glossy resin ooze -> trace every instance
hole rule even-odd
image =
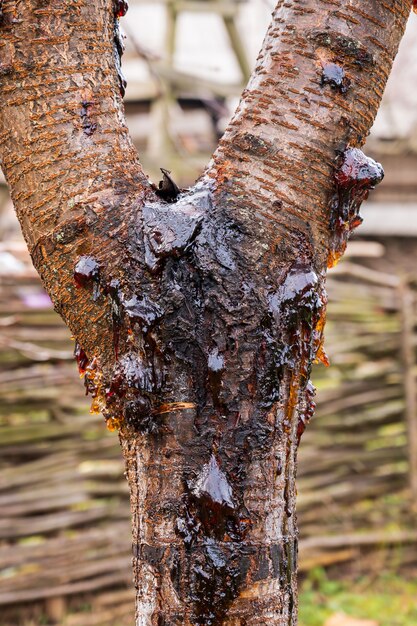
[[[323,69],[321,81],[321,85],[323,86],[327,84],[333,89],[338,91],[343,94],[347,92],[350,86],[350,79],[346,75],[345,70],[341,66],[336,63],[328,62],[323,62]]]
[[[340,157],[335,174],[335,192],[331,201],[331,246],[328,261],[328,268],[334,267],[344,252],[351,232],[361,224],[363,220],[359,213],[362,202],[368,197],[369,191],[382,181],[384,174],[382,166],[372,159],[368,157],[358,148],[347,148]]]
[[[121,28],[119,18],[126,15],[128,8],[128,2],[125,0],[116,0],[114,13],[115,17],[114,24],[114,57],[116,68],[119,84],[120,95],[124,97],[127,85],[127,82],[122,70],[121,59],[125,49],[124,39],[124,35]]]
[[[88,392],[93,396],[92,412],[102,411],[110,430],[121,429],[124,437],[139,437],[144,451],[150,446],[153,455],[145,462],[150,480],[163,480],[165,455],[178,454],[178,450],[164,451],[177,414],[181,421],[178,444],[183,450],[172,531],[176,552],[163,550],[156,539],[142,539],[135,546],[138,593],[144,595],[143,579],[158,546],[158,569],[163,577],[167,571],[173,584],[189,582],[178,590],[195,623],[208,626],[220,623],[243,588],[270,578],[292,593],[296,540],[290,521],[284,541],[278,537],[266,551],[251,547],[251,536],[257,526],[246,503],[245,492],[253,484],[252,468],[272,455],[279,470],[275,475],[284,503],[284,515],[288,521],[294,516],[294,492],[290,483],[295,459],[291,439],[299,441],[314,411],[314,388],[309,378],[313,360],[327,363],[322,341],[327,300],[322,277],[316,271],[303,243],[297,255],[305,257],[289,263],[277,280],[267,277],[261,290],[253,288],[256,269],[249,271],[244,267],[241,246],[247,236],[237,224],[212,214],[211,193],[206,183],[197,190],[180,195],[176,202],[146,203],[137,222],[137,245],[146,252],[140,282],[135,289],[110,275],[93,254],[80,256],[74,267],[75,288],[84,290],[85,297],[98,299],[112,322],[114,367],[103,375],[97,358],[89,358],[77,343],[75,353]],[[163,491],[151,517],[155,520],[166,515]],[[158,520],[152,532],[157,534]]]
[[[128,1],[126,0],[115,0],[115,16],[119,18],[125,16],[127,12],[128,8]]]

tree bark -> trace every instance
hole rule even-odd
[[[297,446],[301,435],[315,408],[310,373],[313,360],[326,361],[322,335],[326,311],[325,272],[342,253],[351,230],[360,223],[359,203],[382,176],[381,167],[359,151],[373,122],[411,7],[411,0],[279,0],[254,72],[238,108],[205,173],[191,189],[179,193],[166,174],[161,190],[151,185],[141,169],[123,118],[121,94],[119,17],[126,11],[126,1],[2,0],[0,21],[0,159],[32,258],[55,305],[77,339],[76,357],[93,400],[93,411],[102,412],[110,428],[118,428],[131,492],[135,583],[137,590],[137,625],[295,625],[297,621],[295,479]]]

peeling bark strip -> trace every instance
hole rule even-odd
[[[33,260],[56,307],[77,338],[75,355],[88,392],[93,396],[92,412],[103,412],[110,430],[119,429],[131,494],[137,611],[136,626],[167,625],[291,626],[297,623],[295,480],[297,446],[314,409],[314,388],[310,380],[312,361],[328,362],[323,346],[326,300],[324,285],[326,268],[343,252],[350,230],[357,225],[360,202],[382,176],[381,168],[359,152],[372,123],[411,8],[411,0],[350,0],[279,0],[253,76],[204,176],[188,191],[180,191],[165,169],[160,186],[151,185],[143,173],[127,132],[122,113],[119,20],[127,11],[127,2],[105,0],[5,1],[1,2],[0,47],[0,159]]]

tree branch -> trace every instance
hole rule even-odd
[[[81,253],[95,256],[101,265],[119,264],[129,214],[138,209],[150,187],[129,136],[122,111],[119,79],[117,73],[118,45],[115,40],[117,22],[113,0],[83,1],[77,2],[33,0],[18,3],[7,0],[3,4],[3,18],[0,27],[0,81],[1,87],[0,120],[0,162],[8,182],[18,217],[33,260],[58,310],[86,347],[101,345],[100,334],[110,327],[102,319],[102,303],[87,303],[73,282],[73,268]]]
[[[325,267],[333,235],[331,231],[330,200],[334,190],[334,174],[338,156],[348,147],[359,147],[363,145],[376,114],[411,8],[410,0],[383,2],[376,0],[352,0],[347,3],[340,0],[280,0],[277,5],[253,74],[236,112],[215,154],[206,174],[218,182],[218,194],[228,196],[228,211],[249,225],[253,233],[270,231],[269,241],[277,250],[286,248],[290,236],[295,249],[299,246],[297,239],[300,235],[311,241],[317,256],[317,267]]]

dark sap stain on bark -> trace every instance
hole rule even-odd
[[[152,272],[158,272],[162,267],[164,259],[178,257],[190,247],[201,229],[203,218],[203,214],[192,204],[178,203],[174,206],[153,203],[143,206],[143,227],[145,247],[145,261],[148,268]]]
[[[81,102],[81,110],[80,115],[82,124],[83,132],[88,136],[92,136],[97,129],[97,123],[93,121],[92,116],[93,118],[93,109],[94,103],[91,101],[87,101],[85,100]]]
[[[351,83],[349,78],[346,76],[344,68],[336,63],[326,62],[322,64],[323,70],[322,68],[321,86],[329,85],[333,89],[338,91],[343,94],[347,93]]]
[[[123,296],[120,287],[120,283],[117,279],[113,279],[107,288],[107,292],[109,297],[112,321],[113,339],[113,345],[115,357],[117,362],[119,355],[119,343],[123,325],[123,314],[121,297]]]
[[[92,288],[93,301],[96,301],[100,294],[100,266],[94,257],[87,255],[80,257],[75,265],[73,275],[74,281],[77,288]]]
[[[158,419],[153,410],[152,401],[156,403],[165,380],[165,366],[163,352],[159,348],[153,332],[154,327],[164,314],[163,309],[144,293],[140,296],[124,294],[118,280],[113,279],[104,291],[108,297],[112,321],[115,363],[110,383],[105,386],[106,409],[105,414],[106,419],[117,414],[120,420],[137,432],[156,433],[158,429]],[[122,355],[119,350],[122,343]]]
[[[216,456],[212,454],[208,463],[204,465],[200,473],[194,481],[187,486],[183,514],[177,519],[177,529],[186,544],[190,545],[203,536],[213,538],[220,541],[240,540],[244,533],[244,526],[241,522],[236,501],[226,475],[221,469]]]
[[[209,463],[202,468],[201,472],[191,490],[191,499],[194,505],[195,513],[206,536],[213,535],[219,539],[223,539],[228,530],[229,522],[235,523],[235,516],[234,512],[236,507],[233,497],[232,490],[225,473],[220,469],[218,461],[213,453],[210,459]]]
[[[285,370],[300,373],[302,385],[307,386],[312,362],[318,357],[325,360],[320,350],[323,341],[322,332],[324,325],[325,313],[327,298],[318,276],[308,263],[304,263],[297,261],[289,270],[283,282],[277,291],[271,294],[269,298],[271,317],[276,327],[282,329],[279,339],[275,346],[276,357],[275,362],[276,371],[281,373]]]
[[[297,570],[298,546],[297,538],[293,539],[286,538],[284,541],[284,552],[285,556],[284,563],[286,566],[286,589],[289,596],[289,604],[290,626],[292,623],[292,614],[296,601],[293,594],[292,576],[294,575]]]
[[[301,410],[299,416],[297,432],[297,439],[299,444],[302,436],[307,426],[310,422],[314,414],[316,406],[314,401],[316,390],[310,379],[306,385],[304,401],[304,405]]]
[[[317,46],[328,48],[337,56],[341,55],[345,59],[349,59],[352,64],[364,69],[374,65],[375,61],[373,55],[366,50],[361,42],[347,36],[329,31],[321,31],[313,30],[310,36]]]
[[[210,431],[210,418],[204,419],[206,409],[210,407],[210,397],[214,410],[220,405],[219,422],[225,424],[219,448],[227,472],[214,453],[194,481],[188,481],[188,489],[183,511],[177,520],[177,530],[187,549],[193,550],[207,540],[232,546],[237,562],[247,559],[245,538],[251,526],[250,513],[245,508],[241,496],[244,491],[246,472],[252,458],[267,453],[273,439],[274,423],[266,419],[268,412],[280,398],[285,373],[292,373],[292,388],[284,394],[289,397],[282,429],[289,432],[292,428],[296,407],[301,397],[305,413],[299,418],[304,429],[311,417],[314,406],[309,378],[311,363],[322,347],[322,330],[325,311],[326,298],[319,279],[308,259],[295,263],[289,268],[278,289],[270,293],[268,304],[269,310],[253,337],[246,335],[247,342],[257,355],[248,379],[242,371],[236,375],[242,378],[235,413],[234,398],[228,395],[229,360],[236,363],[235,356],[241,344],[229,340],[222,342],[219,336],[212,335],[200,340],[200,344],[208,346],[201,367],[195,367],[199,363],[197,354],[192,357],[193,366],[208,383],[208,393],[200,398],[198,404],[200,408],[197,423],[202,445],[210,446],[214,440]],[[199,607],[195,623],[221,623],[221,614],[213,615],[212,603],[213,595],[209,590],[210,579],[221,588],[233,580],[233,593],[224,600],[223,612],[239,591],[239,581],[245,580],[238,565],[235,572],[221,567],[213,574],[214,562],[208,562],[201,557],[192,588],[194,605]],[[239,403],[246,399],[253,404],[253,413],[246,422],[239,424]],[[287,517],[292,516],[290,482],[286,480],[287,488],[285,493]],[[279,472],[290,473],[290,445],[286,457],[280,462]],[[258,565],[257,578],[266,575],[267,568],[264,557]],[[206,285],[202,291],[210,298],[211,287]],[[188,345],[193,344],[193,330],[188,336]],[[194,388],[202,389],[201,382],[197,377]],[[191,317],[198,320],[198,307]],[[251,302],[251,310],[256,312],[256,306]],[[209,238],[203,233],[205,242]],[[268,571],[273,572],[272,564]]]
[[[81,256],[77,262],[74,268],[74,280],[78,288],[83,288],[87,287],[95,282],[99,282],[100,276],[100,267],[98,263],[94,257],[86,255],[87,256]]]
[[[121,97],[124,97],[126,89],[127,83],[126,79],[122,71],[121,60],[123,54],[125,49],[123,38],[123,33],[122,33],[118,17],[114,21],[114,57],[115,63],[119,84],[119,88]]]
[[[238,547],[232,543],[219,542],[212,538],[204,540],[198,547],[189,552],[186,568],[190,565],[188,579],[193,608],[192,623],[213,626],[221,623],[230,605],[239,594],[239,590],[244,586],[267,580],[275,579],[279,580],[280,585],[290,597],[290,613],[295,606],[295,600],[292,594],[294,569],[297,564],[297,539],[285,537],[282,543],[264,547],[244,544]],[[171,579],[180,591],[181,573],[184,580],[180,560],[171,561]]]
[[[138,397],[133,400],[126,402],[124,406],[124,417],[127,425],[137,432],[148,433],[157,432],[157,425],[152,416],[152,407],[150,401],[146,398],[142,397]]]
[[[207,539],[202,546],[194,559],[190,577],[191,589],[191,597],[193,601],[193,623],[203,626],[214,626],[221,623],[232,601],[238,596],[241,579],[240,559],[233,545],[217,542],[213,539]]]
[[[225,361],[223,356],[219,352],[217,348],[215,348],[208,354],[208,379],[209,387],[213,401],[213,405],[220,410],[221,404],[220,395],[222,384],[222,375],[225,369]]]
[[[115,411],[121,400],[123,400],[122,405],[131,425],[137,425],[139,431],[145,427],[141,423],[145,417],[151,419],[150,403],[147,398],[157,396],[162,387],[164,377],[162,360],[154,351],[154,346],[145,343],[142,351],[129,352],[120,357],[117,366],[114,370],[112,380],[106,391],[108,407],[111,412]],[[115,406],[111,407],[114,401]]]
[[[126,389],[136,390],[140,392],[144,392],[151,393],[156,391],[157,384],[154,376],[154,372],[147,359],[141,355],[136,353],[129,353],[122,356],[119,362],[120,380],[123,381],[122,384]]]
[[[89,216],[87,220],[82,218],[69,223],[61,224],[59,226],[54,232],[52,237],[54,245],[53,251],[57,245],[67,245],[71,243],[76,239],[81,238],[89,228],[93,221]],[[85,207],[85,211],[86,217],[91,211],[97,220],[95,213],[89,207]]]
[[[311,265],[308,261],[300,262],[294,264],[288,271],[282,283],[277,290],[269,294],[269,314],[265,317],[263,339],[257,360],[258,386],[261,395],[259,402],[263,408],[268,409],[279,399],[281,383],[285,371],[301,372],[302,381],[308,382],[310,363],[315,356],[316,344],[315,329],[323,313],[324,299],[317,274],[311,269]],[[288,421],[292,418],[289,414]]]
[[[181,597],[182,594],[181,583],[183,579],[182,571],[181,554],[178,548],[173,545],[170,550],[168,561],[168,566],[170,574],[170,578],[177,596]]]
[[[78,367],[81,378],[86,374],[87,369],[89,365],[89,360],[86,354],[78,342],[76,342],[74,350],[74,356],[76,360]]]
[[[311,359],[325,360],[322,335],[326,298],[319,279],[308,256],[289,267],[278,288],[271,290],[265,303],[261,301],[239,266],[247,262],[239,258],[242,237],[248,236],[239,225],[214,219],[209,224],[205,218],[209,201],[184,197],[174,204],[146,203],[139,220],[150,278],[140,269],[137,287],[124,288],[117,279],[101,275],[92,256],[78,259],[74,276],[79,286],[98,285],[108,304],[108,312],[112,321],[115,364],[111,375],[100,381],[95,368],[91,376],[87,373],[87,387],[101,406],[105,405],[104,415],[137,431],[156,434],[164,426],[162,390],[174,367],[187,372],[194,397],[173,398],[174,404],[196,407],[196,433],[210,454],[217,440],[221,457],[228,451],[227,469],[239,494],[243,488],[247,468],[254,453],[260,457],[268,453],[276,424],[266,416],[283,394],[289,397],[281,430],[289,434],[297,402],[305,396],[305,414],[298,429],[308,423],[314,404],[307,401]],[[239,537],[243,529],[240,517],[228,511],[227,529],[215,524],[217,502],[210,506],[205,502],[217,538],[226,533]],[[201,499],[194,493],[189,499],[189,518],[194,518]],[[290,388],[281,389],[285,372],[291,372]],[[243,402],[247,405],[248,415],[241,421],[240,413]],[[193,533],[186,518],[182,524],[186,535]],[[209,528],[208,520],[199,514],[198,522]],[[155,297],[154,281],[158,282],[159,295]],[[242,312],[233,318],[233,308]],[[241,314],[242,324],[235,325]],[[220,275],[212,275],[213,267]]]
[[[359,213],[362,202],[368,197],[369,191],[382,181],[384,174],[382,166],[367,156],[360,150],[356,148],[347,148],[341,156],[335,174],[335,191],[331,201],[331,219],[330,223],[331,235],[331,244],[328,261],[328,268],[333,267],[338,261],[345,251],[348,239],[352,231],[361,224],[363,220]]]
[[[165,554],[167,548],[159,546],[152,546],[145,543],[140,544],[133,545],[133,556],[149,564],[158,571],[159,571],[163,562]]]
[[[152,415],[152,410],[151,403],[146,397],[138,397],[125,403],[124,408],[124,417],[126,424],[134,430],[145,434],[148,433],[154,433],[158,432],[158,425]]]
[[[284,545],[273,550],[251,546],[252,513],[245,503],[248,475],[252,463],[267,458],[276,437],[299,438],[315,407],[309,379],[312,359],[320,357],[326,300],[321,278],[313,267],[308,245],[301,241],[299,256],[275,279],[265,271],[263,290],[256,289],[244,253],[251,249],[251,236],[242,225],[213,211],[207,198],[183,194],[176,203],[146,202],[140,215],[132,217],[133,242],[146,253],[146,265],[138,262],[136,280],[127,285],[101,271],[100,284],[113,323],[114,367],[102,380],[93,362],[84,367],[87,388],[93,395],[95,407],[102,407],[110,429],[123,423],[123,428],[148,435],[146,445],[157,446],[173,430],[182,433],[171,413],[174,405],[194,407],[191,426],[184,415],[184,441],[183,494],[173,506],[179,554],[163,557],[175,589],[195,624],[220,624],[243,585],[272,577],[285,578],[289,555]],[[289,477],[291,470],[290,445],[280,453],[276,471],[284,475],[287,517],[292,515]],[[277,417],[275,404],[285,399],[284,416]],[[141,551],[140,558],[150,560],[149,550]],[[303,406],[303,415],[296,411]]]
[[[265,139],[248,132],[235,135],[233,141],[234,148],[253,155],[257,157],[263,157],[269,154],[276,152],[276,147]]]
[[[178,517],[176,528],[184,543],[188,554],[185,565],[188,569],[187,576],[189,583],[187,594],[192,604],[193,623],[204,625],[220,624],[232,601],[237,597],[241,585],[245,580],[250,563],[245,552],[244,540],[248,527],[225,472],[221,469],[219,459],[213,453],[208,462],[203,467],[197,477],[187,485],[183,513]]]
[[[190,548],[197,538],[200,530],[201,525],[195,517],[189,512],[189,507],[187,502],[184,507],[184,510],[181,515],[177,517],[176,524],[176,530],[179,535],[182,539],[186,548]]]
[[[269,560],[267,556],[267,552],[266,549],[262,549],[260,553],[259,561],[258,566],[253,576],[253,580],[256,582],[263,580],[265,580],[270,577],[270,573]]]
[[[147,333],[163,315],[163,310],[145,294],[141,297],[134,295],[130,298],[123,301],[123,306],[126,313],[129,318],[133,323],[137,323],[141,328],[144,333]]]
[[[281,428],[287,436],[287,442],[283,470],[285,478],[284,494],[285,512],[288,519],[293,515],[292,504],[291,480],[293,463],[290,435],[293,430],[293,422],[297,419],[297,436],[298,442],[313,413],[312,392],[310,385],[310,376],[312,364],[317,358],[325,362],[325,354],[323,348],[323,332],[327,299],[322,282],[307,259],[303,261],[298,261],[291,266],[278,289],[269,296],[269,305],[274,328],[281,329],[279,334],[272,342],[274,346],[276,372],[275,377],[279,376],[279,380],[272,381],[271,389],[278,389],[280,395],[285,380],[285,393],[286,403]]]

